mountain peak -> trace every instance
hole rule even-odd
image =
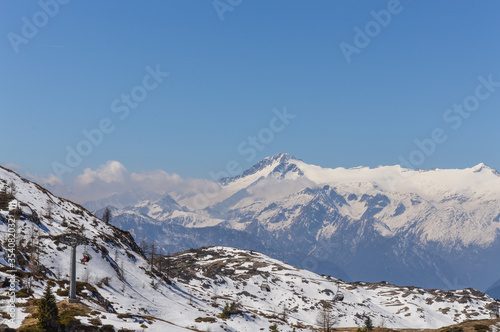
[[[499,175],[498,171],[497,170],[492,168],[481,162],[475,166],[471,168],[474,173],[476,173],[480,172],[484,170],[488,170],[497,175]]]
[[[288,153],[278,153],[274,155],[269,157],[264,158],[261,162],[266,160],[273,161],[277,161],[281,163],[291,160],[299,160],[292,155]]]
[[[299,160],[290,154],[286,153],[279,153],[272,156],[263,159],[254,165],[250,168],[244,171],[240,176],[225,178],[220,179],[221,184],[225,185],[241,178],[249,176],[258,172],[271,165],[275,165],[277,171],[280,165],[283,170],[288,169],[286,164],[292,160]]]

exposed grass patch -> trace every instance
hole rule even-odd
[[[216,318],[212,317],[199,317],[195,319],[195,322],[199,322],[198,323],[202,322],[215,323],[217,321]]]
[[[89,323],[95,326],[99,326],[103,324],[102,323],[100,319],[101,318],[96,317],[94,318],[89,319]]]

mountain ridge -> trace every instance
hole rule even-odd
[[[185,210],[173,209],[156,220],[143,221],[156,226],[158,233],[136,230],[136,238],[154,238],[173,251],[188,249],[187,243],[196,246],[196,242],[182,240],[168,229],[172,225],[187,238],[190,233],[202,235],[204,228],[210,229],[210,239],[199,239],[198,246],[232,244],[228,229],[239,233],[238,238],[247,238],[247,249],[266,247],[265,253],[301,267],[307,266],[321,273],[339,275],[351,280],[387,280],[381,268],[383,257],[391,257],[396,270],[400,272],[401,277],[389,273],[390,281],[397,284],[414,284],[425,287],[446,288],[462,285],[468,285],[485,290],[499,278],[500,268],[494,259],[494,253],[500,246],[498,235],[500,227],[500,178],[495,170],[481,163],[471,168],[455,169],[411,170],[396,166],[341,168],[330,169],[308,164],[289,154],[278,154],[262,160],[239,176],[222,179],[218,192],[205,199],[203,207],[191,204],[201,193],[175,201],[180,206],[186,206]],[[114,219],[117,226],[121,225],[120,216],[136,208],[119,209]],[[371,272],[361,271],[356,265],[356,261],[367,263]],[[473,268],[483,268],[481,276],[475,276]],[[369,250],[375,238],[377,250]],[[436,266],[430,257],[441,263]],[[366,261],[365,257],[371,257],[372,262]],[[157,203],[149,202],[150,207]]]

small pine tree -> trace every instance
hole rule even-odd
[[[112,214],[110,209],[108,205],[105,210],[103,214],[102,220],[107,224],[109,224],[110,223],[112,218]]]
[[[156,241],[155,242],[154,238],[149,246],[149,258],[150,272],[152,276],[153,274],[153,272],[154,262],[157,255],[156,250],[157,252],[157,248]]]
[[[270,332],[279,332],[278,328],[276,323],[272,325],[269,327]]]
[[[10,200],[9,194],[7,192],[7,186],[3,186],[3,187],[0,191],[0,210],[7,210],[8,208],[8,204]]]
[[[230,318],[231,314],[230,316],[229,310],[230,312],[229,307],[230,306],[226,303],[220,316],[220,317],[225,319],[226,318]]]
[[[164,270],[166,274],[167,278],[167,279],[171,277],[172,261],[171,255],[170,252],[167,252],[167,254],[165,257],[164,261],[165,265]]]
[[[369,332],[373,330],[373,326],[371,318],[368,315],[365,320],[365,330],[368,332]]]
[[[38,304],[38,326],[44,331],[57,331],[59,326],[59,314],[54,295],[52,293],[51,289],[50,282],[47,282],[47,286],[43,295]]]
[[[52,202],[48,201],[47,200],[46,211],[45,217],[49,219],[52,219],[52,215],[53,209]]]
[[[233,315],[240,314],[242,313],[241,310],[237,309],[239,308],[239,304],[235,302],[231,302],[231,304],[226,303],[220,316],[218,317],[225,318],[223,319],[232,317],[230,316]]]
[[[142,250],[144,254],[144,257],[147,258],[147,254],[149,251],[149,244],[146,237],[144,236],[142,240],[139,245]]]
[[[12,179],[9,184],[10,193],[11,197],[14,197],[16,193],[17,189],[16,191],[16,186],[14,182],[13,181]]]

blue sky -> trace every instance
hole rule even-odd
[[[482,162],[500,170],[498,149],[500,134],[500,87],[490,82],[500,82],[499,1],[351,1],[228,1],[68,1],[0,1],[0,107],[3,138],[0,143],[0,163],[18,164],[25,171],[43,178],[55,173],[54,164],[67,166],[71,171],[58,172],[62,180],[69,181],[88,168],[94,171],[111,160],[118,161],[130,172],[159,169],[186,178],[209,178],[209,173],[224,170],[230,160],[235,160],[239,169],[245,169],[264,157],[280,152],[288,152],[309,163],[330,167],[394,165],[406,160],[416,168],[465,168]],[[92,131],[104,120],[111,128],[74,167],[66,164],[67,148],[88,147],[83,130]],[[112,105],[126,107],[121,97],[134,91],[140,101],[122,120],[123,112],[114,112]],[[450,109],[466,101],[473,110],[460,114]],[[170,74],[156,82],[149,73],[157,68]],[[347,44],[358,49],[347,58],[339,45]],[[286,110],[291,118],[280,122],[272,119]],[[356,47],[357,30],[365,34],[364,41]],[[24,25],[36,23],[36,33]],[[249,136],[256,137],[258,145],[253,147]],[[144,80],[151,89],[145,91]]]

